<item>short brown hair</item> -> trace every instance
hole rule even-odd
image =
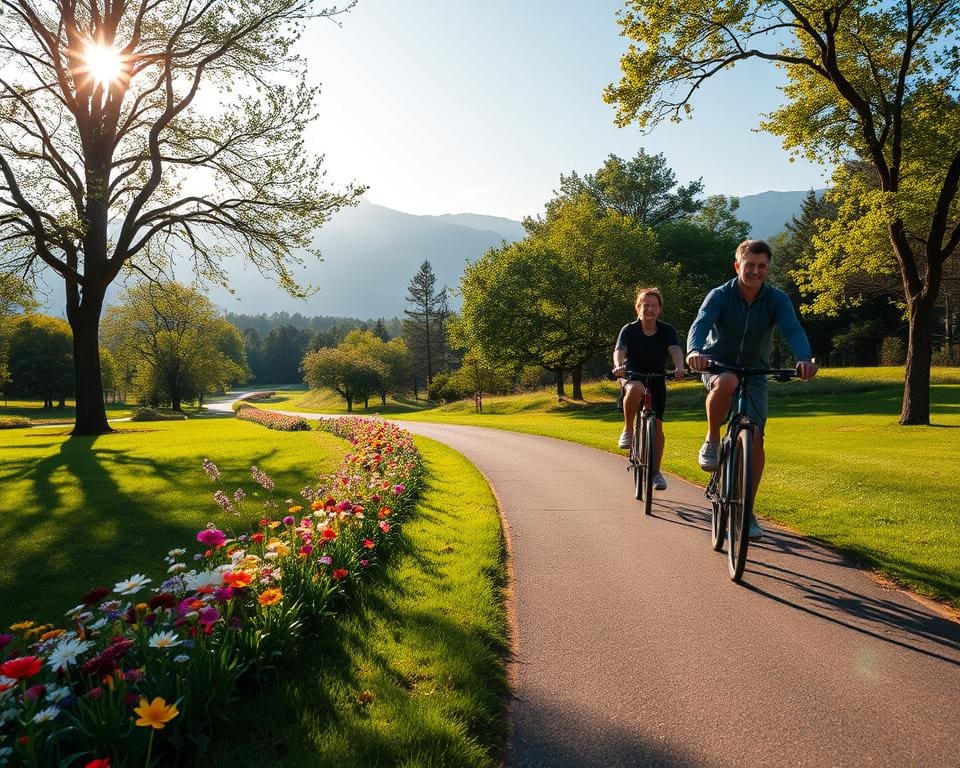
[[[739,244],[736,251],[736,260],[741,261],[747,253],[758,254],[767,254],[768,260],[772,259],[772,252],[769,245],[764,240],[747,239]]]
[[[638,290],[635,302],[635,308],[638,309],[642,298],[646,295],[652,295],[656,296],[661,308],[663,307],[663,298],[660,289],[657,287],[640,287]]]

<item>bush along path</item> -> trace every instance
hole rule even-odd
[[[409,434],[386,422],[343,417],[320,425],[353,443],[336,473],[302,490],[303,500],[276,500],[272,479],[255,467],[250,470],[257,491],[217,489],[213,499],[233,525],[209,525],[197,533],[195,552],[177,548],[168,553],[165,581],[137,573],[114,585],[93,588],[68,612],[63,627],[20,621],[0,636],[0,765],[86,767],[202,764],[205,749],[236,703],[244,682],[261,678],[313,628],[316,619],[338,606],[337,598],[360,588],[365,572],[379,563],[397,537],[396,525],[414,509],[423,480],[422,462]],[[239,527],[251,506],[257,506],[255,529],[240,532]],[[219,482],[219,469],[208,459],[203,468],[214,483]]]

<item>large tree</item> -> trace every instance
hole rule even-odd
[[[410,309],[404,310],[405,318],[403,325],[405,338],[414,358],[415,376],[419,371],[425,375],[427,385],[432,380],[434,373],[442,367],[445,358],[447,333],[446,324],[449,314],[446,297],[447,287],[438,290],[436,283],[436,276],[429,260],[424,260],[408,285],[408,293],[406,301],[411,305]]]
[[[225,389],[230,385],[244,381],[247,373],[243,340],[238,329],[227,321],[213,304],[193,287],[175,283],[159,284],[143,281],[124,292],[121,305],[108,308],[104,318],[104,337],[110,351],[122,369],[133,370],[133,387],[141,401],[154,403],[169,402],[174,410],[180,410],[183,401],[197,399],[202,402],[204,395]]]
[[[463,345],[479,352],[491,363],[516,365],[537,364],[556,374],[558,395],[563,395],[563,372],[572,372],[574,398],[581,398],[581,376],[584,363],[595,354],[612,348],[619,327],[636,317],[632,307],[637,283],[662,286],[667,296],[676,296],[677,266],[653,262],[656,244],[653,232],[627,216],[601,208],[591,195],[584,193],[561,203],[524,241],[492,249],[465,270],[460,288],[464,301],[456,331]]]
[[[630,0],[620,17],[623,34],[634,42],[621,60],[622,80],[606,89],[605,99],[617,105],[617,123],[624,126],[635,121],[645,128],[692,113],[692,97],[707,80],[741,61],[753,59],[781,67],[787,74],[786,103],[763,121],[762,127],[782,137],[786,148],[818,160],[864,159],[875,172],[876,191],[848,189],[849,217],[841,247],[854,258],[868,258],[879,222],[902,283],[909,324],[909,344],[900,424],[928,424],[932,321],[945,263],[960,245],[960,219],[957,200],[960,181],[960,103],[958,99],[960,0],[893,0],[884,4],[866,0],[752,0],[718,5],[711,0]],[[730,108],[742,112],[742,104]]]
[[[341,206],[351,203],[362,190],[329,191],[324,185],[321,158],[306,151],[303,130],[314,117],[317,89],[307,84],[305,63],[293,50],[308,18],[334,16],[346,9],[315,7],[311,0],[205,0],[197,4],[188,0],[0,0],[3,32],[0,39],[0,239],[4,244],[0,273],[52,271],[65,286],[66,313],[73,333],[77,405],[74,435],[108,432],[98,357],[98,325],[107,288],[124,268],[163,273],[177,252],[205,279],[227,284],[221,256],[237,254],[295,294],[301,292],[290,271],[299,250],[309,248],[314,230]]]
[[[25,314],[15,319],[11,324],[7,346],[9,373],[9,382],[6,389],[10,394],[30,398],[42,398],[44,410],[53,408],[55,399],[62,408],[66,397],[72,394],[74,386],[72,350],[69,326],[62,319],[38,314]]]

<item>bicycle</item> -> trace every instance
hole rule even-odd
[[[749,543],[748,526],[754,503],[753,470],[753,451],[754,437],[759,427],[746,411],[747,396],[750,378],[754,376],[764,376],[783,383],[799,375],[795,369],[765,369],[726,365],[711,360],[704,372],[716,374],[730,372],[738,375],[739,381],[732,400],[735,405],[731,409],[725,434],[720,444],[718,467],[712,474],[704,494],[711,501],[711,544],[714,551],[721,551],[726,536],[729,577],[736,583],[740,583],[744,571]]]
[[[644,502],[644,515],[652,515],[652,503],[653,483],[655,472],[655,456],[657,431],[656,418],[649,382],[655,380],[665,380],[672,377],[673,373],[640,373],[626,370],[621,378],[627,381],[642,381],[644,388],[643,402],[635,420],[630,449],[628,471],[632,470],[635,495],[636,499]]]

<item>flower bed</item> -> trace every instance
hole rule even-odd
[[[10,429],[31,427],[31,423],[30,419],[25,417],[11,416],[6,416],[4,417],[0,417],[0,429]]]
[[[275,391],[261,391],[257,392],[253,392],[242,398],[245,401],[262,401],[270,399],[276,395]]]
[[[276,412],[263,410],[241,402],[235,409],[236,417],[240,419],[255,422],[274,430],[285,431],[304,431],[310,429],[310,425],[304,418]]]
[[[337,472],[302,490],[302,500],[277,502],[272,479],[256,467],[251,468],[252,478],[268,498],[257,502],[256,526],[242,534],[211,523],[195,536],[200,548],[191,556],[185,548],[168,552],[165,580],[137,573],[111,587],[98,587],[84,595],[61,628],[22,621],[0,636],[0,765],[110,766],[202,763],[203,747],[237,700],[242,680],[262,675],[288,655],[312,620],[336,606],[334,598],[361,583],[365,571],[377,564],[396,535],[395,524],[411,511],[420,488],[421,462],[409,434],[385,422],[353,418],[322,425],[353,443]],[[219,487],[213,498],[232,523],[249,516],[250,499],[241,488],[229,493],[221,486],[219,469],[208,459],[202,468]]]

